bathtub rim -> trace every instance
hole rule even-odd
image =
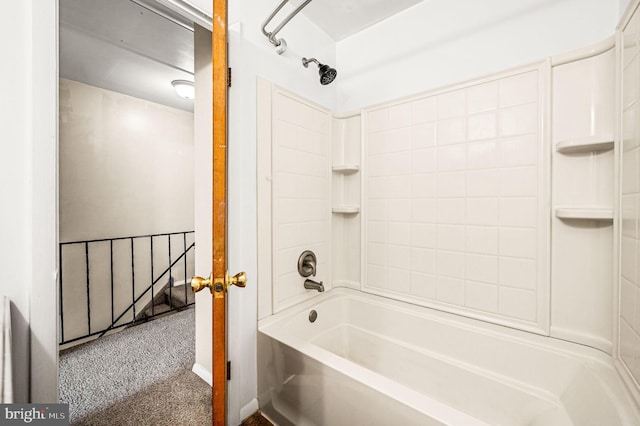
[[[269,329],[285,318],[290,318],[334,298],[353,298],[387,307],[391,306],[396,310],[425,318],[456,327],[468,329],[493,336],[506,338],[522,344],[545,348],[551,351],[579,357],[587,360],[599,362],[608,368],[613,368],[612,356],[596,348],[573,342],[529,331],[448,312],[429,307],[395,299],[376,294],[372,294],[345,287],[336,287],[314,297],[282,310],[258,321],[258,330],[270,336]]]
[[[288,319],[335,299],[354,299],[378,305],[412,315],[416,315],[446,325],[460,328],[495,338],[499,338],[554,353],[560,356],[573,358],[594,373],[622,419],[628,418],[632,414],[640,419],[640,403],[616,367],[614,358],[596,348],[498,324],[496,324],[394,299],[359,291],[351,288],[337,287],[258,321],[258,332],[263,334],[347,376],[364,383],[393,399],[407,404],[412,408],[447,424],[487,424],[482,421],[395,381],[320,347],[309,341],[278,330],[277,326]],[[536,396],[548,401],[552,395],[560,400],[560,396],[541,389],[544,392],[536,392]],[[625,396],[612,393],[612,378],[616,386],[626,391]],[[450,416],[464,416],[454,421]],[[463,420],[467,423],[455,423]]]

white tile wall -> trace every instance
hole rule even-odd
[[[328,112],[275,90],[272,111],[272,157],[273,180],[272,184],[273,276],[274,312],[318,294],[303,288],[304,279],[297,272],[298,256],[306,249],[314,251],[318,260],[316,281],[322,281],[327,289],[331,287],[331,238],[331,195],[330,186],[331,154],[331,117]]]
[[[640,177],[640,168],[638,164],[638,157],[640,150],[638,143],[640,137],[637,124],[640,101],[639,85],[640,77],[639,35],[640,31],[640,14],[636,11],[623,33],[623,70],[622,157],[621,161],[622,173],[621,190],[622,194],[621,219],[622,226],[621,245],[620,310],[619,345],[620,357],[636,380],[640,383],[640,274],[638,270],[638,256],[640,252],[640,235],[639,231],[640,211],[638,204],[640,190],[638,184]]]
[[[538,277],[539,206],[543,188],[539,187],[541,132],[539,70],[528,70],[503,78],[400,104],[368,111],[365,116],[364,194],[365,212],[365,291],[390,293],[414,302],[487,316],[499,322],[519,321],[538,325]]]

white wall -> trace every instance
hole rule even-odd
[[[625,15],[624,14],[625,12],[630,3],[632,3],[632,0],[620,0],[619,9],[619,16]]]
[[[194,33],[194,69],[195,87],[196,93],[194,109],[194,186],[195,208],[194,213],[196,250],[195,265],[195,274],[204,277],[208,277],[212,269],[212,154],[212,108],[213,104],[212,83],[212,36],[209,30],[196,25]],[[210,291],[205,290],[196,294],[195,316],[196,320],[195,359],[194,370],[211,384],[212,380],[212,330],[212,297]]]
[[[10,77],[7,68],[3,69],[2,90],[2,99],[0,115],[3,119],[3,134],[2,153],[0,157],[0,192],[5,202],[4,208],[0,209],[0,232],[2,236],[0,248],[0,291],[12,300],[13,343],[15,388],[15,401],[26,401],[28,396],[28,365],[29,343],[28,339],[29,313],[29,299],[31,288],[30,260],[31,256],[31,226],[29,214],[31,206],[30,193],[31,142],[30,125],[30,98],[24,94],[24,87],[30,87],[30,81],[28,72],[30,64],[30,46],[28,42],[30,17],[29,5],[18,1],[11,14],[2,13],[2,51],[11,55],[9,60],[24,71]],[[24,38],[9,37],[8,34],[22,34]],[[20,281],[26,285],[14,285]]]
[[[60,176],[60,238],[61,242],[193,230],[193,113],[69,80],[60,79],[60,107],[59,154]]]
[[[57,339],[56,308],[56,205],[57,55],[56,24],[57,2],[26,1],[4,2],[0,20],[0,45],[5,65],[1,70],[0,127],[2,131],[2,141],[0,145],[0,194],[5,201],[0,212],[0,293],[9,297],[12,303],[14,379],[14,395],[17,402],[35,401],[52,402],[57,401]]]
[[[618,19],[618,4],[612,0],[529,0],[513,2],[501,0],[465,0],[453,2],[445,0],[433,0],[424,2],[342,41],[337,46],[338,91],[338,110],[343,112],[462,81],[542,59],[548,56],[582,47],[601,40],[614,32]]]
[[[242,62],[244,75],[259,75],[297,94],[302,95],[327,108],[333,109],[336,101],[336,85],[320,86],[317,69],[313,67],[304,68],[301,62],[301,57],[314,57],[324,63],[332,64],[336,62],[336,46],[333,40],[301,14],[296,15],[277,36],[287,40],[288,50],[280,56],[276,54],[274,46],[269,43],[261,31],[262,22],[279,2],[259,2],[244,0],[230,3],[229,15],[230,31],[240,33],[243,47],[230,50],[230,59],[235,62],[241,59],[241,53],[233,50],[241,50],[246,62]],[[271,30],[291,11],[291,7],[286,6],[266,29]],[[232,88],[230,96],[237,96],[237,92]],[[255,90],[251,94],[255,99]]]

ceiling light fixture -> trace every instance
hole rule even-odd
[[[175,80],[171,82],[177,94],[181,97],[185,99],[194,99],[195,95],[195,90],[194,83],[190,81],[184,80]]]

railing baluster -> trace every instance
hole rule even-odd
[[[110,275],[111,297],[111,321],[113,324],[115,315],[114,311],[115,309],[114,302],[114,281],[113,258],[113,240],[110,240]]]
[[[59,296],[60,300],[59,304],[60,308],[60,337],[62,342],[64,342],[64,321],[63,288],[63,270],[62,265],[63,267],[62,256],[63,246],[61,243],[59,246],[59,259],[58,257],[59,265]]]
[[[136,317],[135,298],[135,281],[134,260],[134,241],[133,237],[130,238],[131,248],[131,268],[132,286],[132,290],[133,312],[133,320],[134,322]]]
[[[171,310],[173,309],[172,288],[172,280],[171,259],[171,236],[169,233],[168,238],[168,252],[169,274],[169,305]]]
[[[185,302],[185,306],[189,305],[188,304],[188,299],[187,272],[187,257],[185,254],[184,259],[184,286]],[[183,253],[186,252],[186,233],[187,232],[183,233]]]
[[[85,241],[85,256],[86,276],[87,298],[87,314],[88,334],[91,334],[91,320],[90,297],[90,286],[89,251],[89,243]]]
[[[154,278],[154,269],[153,264],[154,260],[153,245],[153,236],[150,237],[150,241],[151,271],[151,279],[152,283],[151,288],[151,304],[152,316],[156,315],[155,314],[154,291],[154,286],[153,282]]]

